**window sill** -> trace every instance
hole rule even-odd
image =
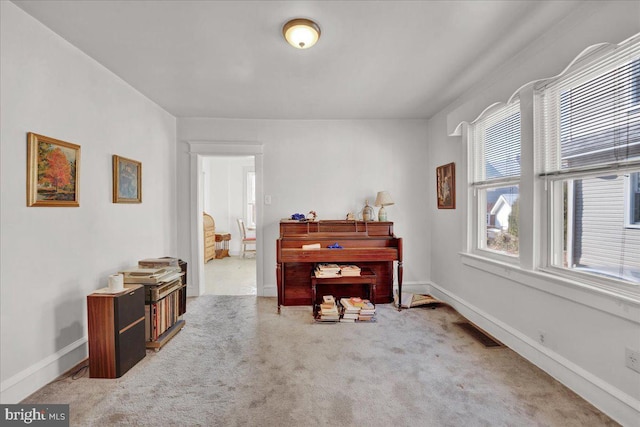
[[[490,249],[480,248],[473,251],[475,252],[468,254],[464,254],[474,257],[492,262],[498,263],[502,265],[507,265],[513,267],[519,267],[520,259],[519,254],[513,255],[509,255],[503,252],[495,251]]]
[[[640,293],[626,290],[613,290],[559,275],[553,269],[545,270],[526,270],[517,265],[484,257],[477,254],[459,253],[463,264],[470,267],[474,268],[562,298],[635,322],[640,324]]]

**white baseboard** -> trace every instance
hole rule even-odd
[[[416,282],[403,282],[402,291],[403,293],[424,294],[428,294],[430,291],[430,285],[426,283]],[[397,285],[396,283],[395,289],[397,289]]]
[[[83,337],[51,355],[7,379],[0,384],[0,403],[5,404],[15,404],[19,402],[66,372],[88,356],[87,341],[87,337]]]
[[[277,297],[277,286],[274,284],[265,285],[263,287],[263,295],[261,296],[268,297]]]
[[[431,283],[431,295],[447,303],[469,320],[492,335],[510,348],[569,388],[612,418],[623,425],[635,425],[640,417],[640,401],[627,394],[553,351],[543,346],[536,341],[434,283]]]

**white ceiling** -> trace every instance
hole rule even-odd
[[[580,4],[575,1],[228,1],[16,1],[15,4],[102,64],[173,115],[180,117],[295,119],[428,118],[453,101],[489,72],[497,68]],[[281,28],[290,18],[309,17],[319,24],[323,33],[317,45],[305,51],[292,48],[282,39]]]

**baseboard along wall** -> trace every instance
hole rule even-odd
[[[62,349],[16,374],[1,383],[0,384],[0,402],[3,404],[14,404],[18,403],[39,389],[62,375],[72,369],[88,357],[87,337],[84,337],[68,345]]]

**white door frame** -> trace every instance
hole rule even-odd
[[[203,158],[209,156],[254,156],[256,179],[256,280],[257,296],[264,296],[264,274],[263,261],[264,257],[263,244],[263,225],[261,200],[263,200],[263,143],[250,142],[202,141],[189,141],[190,169],[190,247],[191,263],[190,268],[192,281],[198,296],[204,294],[205,290],[204,265],[204,243],[202,230],[203,226],[203,201],[201,195],[203,190],[202,175]]]

